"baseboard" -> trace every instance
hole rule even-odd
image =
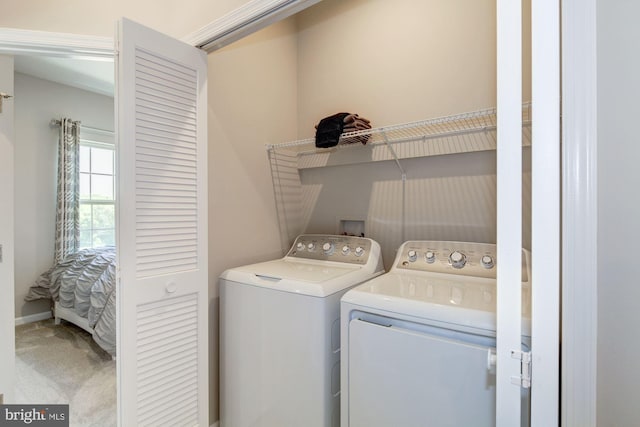
[[[215,423],[210,426],[211,427],[219,427],[219,421],[216,421]]]
[[[52,318],[52,311],[48,311],[25,316],[15,318],[15,324],[16,326],[35,322]]]

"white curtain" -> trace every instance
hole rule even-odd
[[[60,121],[60,129],[58,143],[58,168],[55,253],[55,263],[60,262],[64,257],[77,251],[79,244],[79,147],[80,122],[63,117]]]

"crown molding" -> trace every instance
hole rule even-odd
[[[112,60],[114,55],[114,38],[63,33],[57,33],[0,27],[0,54],[46,54],[51,56],[68,57],[82,59],[99,59]]]
[[[253,0],[181,39],[187,43],[209,52],[219,49],[267,26],[288,17],[317,3],[322,0]]]

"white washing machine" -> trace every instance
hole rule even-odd
[[[389,272],[349,291],[343,296],[341,305],[342,327],[342,364],[341,427],[387,427],[392,426],[412,427],[473,426],[495,426],[495,366],[491,364],[496,345],[496,246],[491,244],[438,241],[409,241],[402,245]],[[523,349],[530,347],[530,254],[523,249],[522,289],[523,309]],[[529,391],[522,390],[522,426],[528,426],[529,412]]]
[[[227,270],[220,277],[220,331],[221,427],[338,427],[340,420],[340,299],[347,290],[383,273],[380,245],[371,239],[347,236],[303,235],[297,238],[285,258]]]

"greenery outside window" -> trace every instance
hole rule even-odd
[[[82,127],[80,134],[80,159],[79,163],[80,189],[80,248],[98,247],[115,244],[115,202],[116,198],[115,189],[115,150],[113,133]]]

